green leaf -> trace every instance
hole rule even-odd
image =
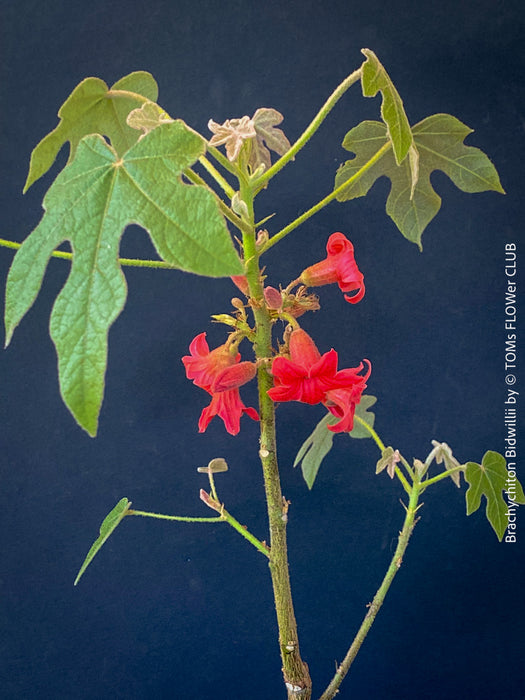
[[[24,188],[24,192],[51,167],[59,151],[66,142],[70,143],[69,163],[73,160],[79,142],[86,135],[96,133],[107,136],[117,153],[121,155],[131,147],[139,138],[138,132],[126,124],[126,119],[131,110],[140,106],[147,100],[155,102],[158,96],[158,90],[156,82],[148,72],[138,71],[123,77],[110,88],[100,79],[92,77],[86,78],[76,87],[57,113],[60,119],[58,126],[38,143],[32,153],[29,172]]]
[[[385,69],[378,59],[374,52],[368,49],[360,50],[367,58],[362,67],[362,74],[361,78],[363,95],[367,97],[375,97],[380,90],[382,97],[381,116],[387,127],[387,132],[392,145],[397,165],[401,164],[407,155],[413,143],[412,133],[408,119],[404,110],[403,103],[398,92]]]
[[[76,586],[81,577],[95,556],[110,536],[126,515],[131,506],[131,502],[126,498],[122,498],[105,518],[100,527],[100,535],[90,549],[75,579],[74,584]]]
[[[386,211],[406,238],[421,247],[421,236],[427,225],[439,211],[441,200],[431,185],[430,176],[434,170],[441,170],[463,191],[472,193],[491,190],[503,193],[497,172],[490,160],[480,149],[463,145],[463,140],[473,131],[450,114],[436,114],[425,119],[413,127],[412,131],[419,156],[419,178],[414,189],[409,157],[399,167],[390,148],[376,162],[372,164],[357,181],[344,188],[344,183],[360,169],[367,164],[388,141],[387,128],[380,122],[366,120],[348,132],[343,143],[344,148],[355,154],[354,158],[343,164],[336,173],[335,188],[343,187],[336,199],[342,202],[366,195],[377,179],[385,174],[391,181],[391,189],[387,200]]]
[[[329,430],[327,426],[336,424],[339,419],[328,412],[319,422],[311,434],[305,441],[297,453],[294,463],[294,467],[301,463],[302,474],[310,490],[312,488],[322,461],[332,447],[335,433]],[[376,397],[369,395],[363,395],[355,410],[355,415],[361,418],[373,428],[375,419],[375,414],[367,410],[378,401]],[[370,432],[362,425],[354,423],[354,427],[348,434],[354,438],[364,438],[371,437]]]
[[[509,491],[508,484],[508,474],[505,458],[497,452],[487,451],[483,457],[481,465],[473,462],[468,462],[466,466],[465,479],[469,485],[466,495],[467,515],[477,511],[481,504],[482,495],[486,497],[486,515],[489,522],[495,531],[500,542],[508,526],[509,509],[518,504],[525,504],[525,496],[521,485],[517,480],[511,506],[503,497],[503,492]]]
[[[205,149],[204,141],[180,121],[159,126],[141,139],[121,159],[99,134],[86,137],[79,144],[75,159],[59,175],[44,199],[45,214],[37,228],[26,239],[15,256],[7,279],[5,319],[7,345],[14,330],[34,301],[40,288],[48,261],[54,249],[66,240],[71,243],[73,254],[71,272],[53,307],[50,324],[50,332],[58,353],[60,386],[64,401],[80,425],[91,435],[95,435],[104,388],[109,328],[124,306],[127,293],[126,282],[118,261],[120,238],[126,226],[134,222],[147,230],[161,258],[177,268],[208,276],[226,276],[242,274],[242,268],[214,195],[202,186],[182,184],[179,174],[198,159]]]
[[[372,429],[375,421],[375,414],[367,410],[376,403],[377,399],[375,396],[369,395],[363,395],[359,403],[357,404],[354,415],[357,416],[367,423]],[[371,433],[367,428],[358,422],[355,422],[352,430],[348,434],[353,438],[371,438]]]
[[[312,489],[315,480],[321,463],[332,447],[335,434],[326,427],[335,423],[338,419],[328,412],[321,420],[310,435],[303,444],[298,452],[294,462],[294,467],[301,463],[303,477],[309,489]]]

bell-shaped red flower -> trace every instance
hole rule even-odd
[[[337,370],[338,358],[337,352],[333,349],[321,355],[311,337],[303,329],[297,329],[291,332],[289,343],[290,359],[279,356],[272,362],[272,374],[274,378],[274,387],[267,392],[270,397],[275,402],[296,401],[312,404],[323,403],[333,415],[342,419],[328,429],[334,432],[352,431],[355,406],[359,403],[371,370],[368,360],[368,372],[364,375],[359,374],[363,368],[362,362],[357,368]]]
[[[226,343],[210,351],[206,338],[206,333],[202,333],[195,337],[190,346],[190,355],[182,358],[186,371],[187,378],[192,380],[195,385],[207,391],[212,397],[210,405],[203,410],[199,422],[199,432],[204,432],[213,417],[217,415],[222,419],[228,432],[234,436],[240,431],[240,418],[244,412],[254,420],[259,420],[258,412],[253,408],[246,407],[240,397],[238,388],[249,381],[255,376],[256,370],[254,363],[240,360],[240,353]]]
[[[342,292],[357,292],[352,295],[345,294],[345,299],[351,303],[357,303],[363,298],[365,291],[364,278],[358,267],[354,257],[354,249],[352,243],[341,232],[335,232],[329,238],[326,246],[327,258],[305,269],[300,276],[300,281],[308,287],[315,287],[333,283],[337,283]]]

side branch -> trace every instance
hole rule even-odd
[[[318,700],[330,700],[335,697],[343,680],[350,668],[380,609],[395,576],[401,566],[406,549],[416,521],[415,516],[418,509],[418,500],[420,492],[420,486],[418,482],[412,485],[409,503],[402,529],[400,533],[396,549],[389,567],[380,587],[369,606],[368,611],[343,661],[338,667],[332,680]]]
[[[272,236],[261,250],[261,254],[265,252],[276,243],[283,239],[287,235],[334,200],[344,189],[355,182],[377,162],[391,147],[391,142],[387,141],[372,157],[360,169],[323,199],[281,230]]]
[[[286,153],[271,167],[252,184],[256,192],[265,187],[268,181],[284,167],[310,139],[341,97],[353,84],[361,79],[362,68],[359,68],[347,77],[334,91],[328,98],[310,124],[303,133]]]

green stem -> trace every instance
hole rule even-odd
[[[200,156],[199,161],[207,171],[215,180],[221,187],[225,193],[231,200],[235,193],[235,191],[224,178],[221,174],[205,156]]]
[[[268,558],[270,558],[270,553],[268,548],[265,543],[259,540],[244,526],[225,509],[223,504],[215,497],[202,490],[200,496],[202,501],[211,508],[217,511],[220,515],[219,519],[227,523],[233,528],[243,537]]]
[[[214,195],[222,214],[242,232],[246,232],[251,230],[240,217],[239,217],[230,209],[210,186],[195,172],[188,168],[188,169],[184,171],[184,175],[194,184],[204,187]],[[232,191],[232,197],[233,195],[233,188]]]
[[[177,269],[172,265],[164,261],[122,258],[118,258],[119,265],[125,266],[149,268],[171,269],[172,270]],[[0,246],[16,250],[21,247],[22,243],[12,241],[4,239],[0,239]],[[72,260],[73,256],[71,252],[59,251],[54,250],[50,256],[57,258],[69,260]]]
[[[291,232],[326,206],[336,198],[344,189],[353,184],[377,162],[391,147],[391,142],[388,141],[355,173],[323,199],[270,238],[263,248],[261,252],[265,252]]]
[[[297,153],[309,140],[317,130],[337,102],[350,87],[361,78],[361,67],[346,78],[334,91],[328,98],[310,124],[303,133],[291,147],[277,162],[258,178],[253,183],[254,191],[258,191],[264,187],[270,179],[282,169],[288,162],[294,158]]]
[[[268,548],[253,535],[243,526],[219,503],[214,501],[214,505],[210,505],[208,501],[213,499],[202,499],[211,507],[220,513],[218,516],[210,517],[173,516],[149,512],[140,511],[131,509],[126,512],[126,515],[132,515],[157,519],[172,521],[194,523],[211,523],[226,522],[268,558],[269,554]]]
[[[420,492],[420,485],[417,479],[411,488],[410,498],[403,525],[395,552],[386,574],[379,588],[351,645],[343,661],[338,667],[334,676],[319,700],[331,700],[338,693],[341,683],[348,672],[382,605],[395,576],[401,566],[406,549],[416,521],[415,517],[418,506],[418,500]]]
[[[358,422],[369,431],[370,434],[376,443],[380,451],[383,453],[386,448],[376,431],[363,419],[359,415],[354,415],[354,421]],[[396,465],[395,473],[408,495],[411,491],[411,487],[400,469]],[[414,473],[410,466],[402,456],[400,455],[401,460],[407,470],[412,481],[414,480]]]
[[[407,494],[410,495],[411,491],[411,487],[412,488],[406,479],[403,473],[400,468],[396,466],[395,469],[395,474],[399,480]]]
[[[227,511],[223,508],[222,513],[223,519],[243,537],[268,558],[270,558],[270,553],[268,547],[250,532],[237,520]]]
[[[211,146],[207,142],[207,150],[210,155],[212,155],[223,168],[238,178],[239,176],[239,171],[236,165],[230,162],[226,156],[224,156],[220,150],[213,146]]]
[[[311,682],[307,666],[302,660],[300,653],[297,626],[293,605],[288,562],[286,531],[288,504],[282,494],[277,457],[275,422],[275,407],[267,392],[272,387],[272,379],[267,370],[266,363],[259,363],[257,376],[258,382],[260,425],[260,446],[259,455],[262,467],[270,533],[270,553],[269,562],[278,626],[283,675],[289,699],[306,700],[311,699]],[[264,359],[272,356],[271,318],[264,300],[254,229],[250,235],[243,235],[243,242],[246,270],[256,330],[254,348],[257,359]],[[253,192],[248,181],[241,180],[241,197],[246,204],[250,222],[253,227]]]
[[[422,490],[426,489],[427,487],[444,479],[451,476],[453,474],[459,472],[464,472],[466,468],[462,465],[445,471],[437,475],[422,482],[421,487],[422,485]]]
[[[193,523],[197,522],[208,523],[225,521],[221,516],[209,517],[202,517],[180,516],[173,516],[130,509],[126,512],[126,516],[132,515],[172,521],[189,522]]]
[[[381,452],[384,452],[386,448],[384,444],[375,430],[366,421],[356,414],[354,416],[354,420],[361,424],[364,428],[368,430],[372,438],[373,438]]]

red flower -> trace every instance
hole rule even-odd
[[[327,427],[334,432],[352,431],[355,406],[359,403],[371,370],[368,360],[368,372],[364,375],[359,374],[363,368],[362,362],[357,368],[337,370],[338,356],[336,351],[332,349],[328,352],[321,355],[311,337],[302,328],[291,332],[289,345],[290,359],[278,357],[273,361],[272,372],[274,379],[274,387],[267,392],[273,401],[298,401],[310,404],[323,403],[331,413],[341,419],[337,424]]]
[[[212,394],[211,404],[202,410],[198,425],[200,433],[205,431],[213,417],[217,415],[223,420],[227,432],[233,435],[237,435],[240,430],[240,419],[243,413],[245,413],[254,420],[260,420],[257,411],[253,408],[245,406],[240,397],[238,388]]]
[[[300,281],[308,287],[320,286],[337,282],[342,292],[358,291],[353,295],[345,295],[345,299],[351,303],[356,303],[362,299],[365,293],[364,278],[358,267],[354,257],[354,249],[352,244],[341,232],[335,232],[329,238],[326,246],[327,258],[307,268],[301,274]]]
[[[218,415],[224,422],[227,431],[235,436],[240,430],[240,418],[244,412],[254,420],[259,420],[257,411],[244,405],[239,394],[238,387],[251,380],[255,375],[256,370],[254,364],[250,362],[240,362],[240,353],[226,344],[220,346],[211,351],[206,340],[206,333],[202,333],[195,337],[190,346],[190,355],[181,358],[186,370],[187,378],[192,380],[195,385],[207,391],[212,397],[210,405],[203,410],[199,422],[199,432],[204,432],[214,416]]]

